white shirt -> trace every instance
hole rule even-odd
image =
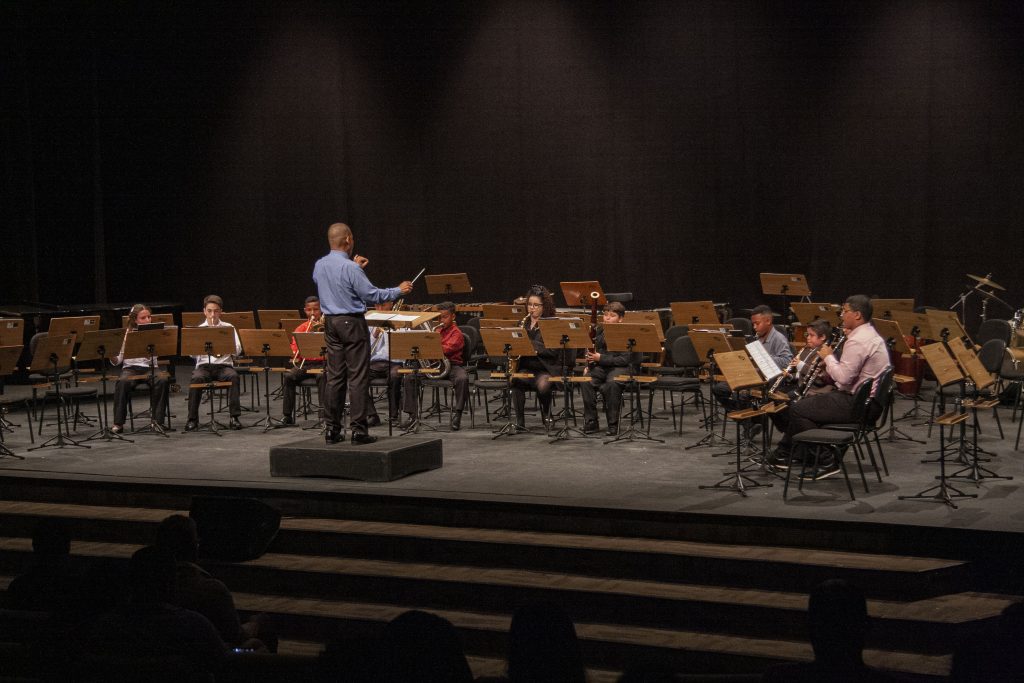
[[[233,366],[233,357],[236,355],[241,355],[242,349],[239,337],[236,330],[234,333],[235,345],[235,353],[221,356],[211,356],[203,355],[193,356],[197,366],[207,364],[217,364]],[[234,327],[233,325],[222,320],[216,327]],[[204,321],[199,327],[209,327],[208,321]]]

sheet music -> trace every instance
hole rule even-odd
[[[365,313],[365,318],[369,320],[377,321],[410,322],[415,320],[420,316],[416,314],[392,313],[388,312],[374,311]]]
[[[771,380],[783,373],[775,362],[769,355],[763,344],[756,340],[746,344],[746,349],[749,355],[756,365],[766,381]]]

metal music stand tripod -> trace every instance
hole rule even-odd
[[[707,370],[709,382],[709,386],[713,387],[716,380],[717,370],[716,354],[723,353],[728,353],[733,350],[725,334],[720,332],[697,331],[693,330],[689,334],[698,356],[706,358],[708,363]],[[732,442],[716,433],[715,416],[719,409],[717,401],[712,400],[708,417],[705,426],[707,434],[696,442],[685,447],[684,451],[701,446],[713,447],[717,444],[732,446]]]
[[[215,356],[234,355],[237,351],[235,343],[235,328],[230,326],[218,327],[186,327],[181,330],[181,354],[189,356],[206,356],[208,362]],[[206,432],[221,436],[220,431],[228,427],[218,422],[215,417],[213,390],[231,388],[231,381],[210,381],[189,384],[189,389],[197,389],[210,392],[210,421],[199,425],[195,433]]]
[[[606,344],[609,351],[623,351],[628,353],[631,362],[633,353],[657,353],[663,349],[655,325],[648,323],[618,323],[603,327]],[[633,362],[628,365],[628,374],[620,377],[615,381],[625,381],[633,396],[633,404],[629,428],[612,439],[604,442],[608,444],[624,441],[645,440],[663,443],[665,441],[650,436],[650,421],[644,432],[642,397],[640,387],[642,383],[655,383],[658,378],[654,376],[638,376]],[[653,391],[649,395],[648,408],[649,413],[653,399]],[[635,428],[639,420],[640,429]]]
[[[152,433],[168,438],[163,423],[165,415],[152,415],[153,398],[156,387],[156,375],[160,357],[178,356],[178,326],[164,326],[137,330],[128,334],[125,343],[125,357],[145,357],[151,359],[148,370],[148,377],[150,408],[150,423],[135,430],[131,434],[143,434]],[[169,407],[169,395],[164,408]],[[171,428],[168,421],[167,429]],[[165,391],[169,391],[169,386]]]
[[[415,330],[393,335],[389,339],[391,358],[406,360],[411,367],[399,369],[400,374],[412,376],[412,390],[416,398],[416,410],[408,427],[404,430],[402,434],[417,433],[423,428],[433,431],[437,431],[435,427],[421,420],[422,398],[420,394],[421,378],[425,375],[436,374],[439,370],[422,367],[421,361],[439,361],[445,357],[441,343],[440,333]]]
[[[542,319],[538,321],[543,339],[558,339],[559,343],[557,348],[561,349],[562,373],[560,380],[563,386],[563,409],[561,415],[562,427],[558,429],[549,443],[570,439],[574,437],[591,438],[581,430],[568,424],[572,415],[571,398],[574,382],[588,382],[592,379],[588,376],[572,376],[574,363],[570,364],[575,354],[570,355],[569,348],[575,352],[582,348],[589,348],[592,344],[587,329],[589,325],[578,319],[557,318],[559,319]]]
[[[271,416],[270,401],[269,376],[271,372],[284,372],[285,368],[278,367],[270,368],[270,357],[281,358],[291,358],[290,334],[282,329],[242,329],[238,330],[244,352],[250,355],[261,354],[263,358],[263,363],[261,369],[264,379],[264,394],[266,415],[251,426],[255,427],[265,423],[264,432],[274,429],[288,426],[281,420]]]
[[[515,423],[514,411],[511,402],[512,383],[514,379],[531,379],[535,375],[528,373],[512,372],[512,360],[524,357],[537,356],[536,351],[525,329],[521,327],[509,328],[489,328],[481,327],[481,335],[485,350],[490,355],[495,356],[502,355],[506,358],[505,371],[506,386],[502,391],[502,408],[505,412],[507,421],[501,428],[495,431],[492,440],[504,436],[508,436],[531,431],[527,428],[519,428]]]
[[[51,447],[62,448],[68,445],[84,448],[92,448],[72,439],[69,435],[65,436],[63,430],[67,428],[66,418],[62,418],[64,412],[63,399],[60,392],[61,376],[62,370],[70,366],[72,353],[75,345],[74,336],[68,335],[56,337],[48,335],[39,342],[32,360],[29,370],[38,373],[45,373],[49,371],[57,402],[57,435],[39,445],[28,450],[32,451]]]
[[[106,360],[109,349],[120,348],[125,334],[124,330],[119,329],[88,331],[84,335],[76,357],[79,361],[100,360],[100,380],[102,388],[102,407],[100,428],[83,441],[87,441],[103,439],[107,441],[116,440],[133,443],[133,440],[127,438],[121,434],[114,433],[110,428],[107,405],[108,387],[108,381]]]

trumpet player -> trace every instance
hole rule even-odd
[[[608,351],[603,330],[597,333],[594,350],[586,353],[585,357],[588,362],[587,372],[592,380],[581,385],[585,419],[583,431],[587,433],[595,433],[600,429],[596,404],[596,396],[599,391],[604,398],[605,411],[607,422],[607,435],[614,436],[618,433],[618,424],[623,392],[623,385],[614,379],[617,375],[627,374],[629,366],[638,369],[642,354],[622,351]],[[605,326],[622,322],[625,314],[625,308],[621,302],[610,302],[604,307],[602,319]]]
[[[453,383],[454,405],[451,418],[450,429],[458,432],[461,427],[461,419],[469,394],[469,378],[464,366],[465,340],[455,320],[456,305],[448,300],[435,306],[438,312],[437,325],[432,331],[440,333],[442,350],[451,367],[447,377]],[[413,390],[412,377],[407,375],[403,382],[402,390],[404,398],[403,407],[408,416],[403,424],[406,429],[413,424],[413,417],[418,408],[418,398]]]
[[[324,365],[323,357],[304,358],[300,354],[294,336],[291,341],[291,346],[293,353],[293,366],[283,373],[283,410],[282,423],[286,425],[295,425],[294,410],[297,386],[306,378],[314,376],[312,370],[317,369],[322,370],[317,376],[318,390],[318,396],[324,396],[326,376],[322,371]],[[307,320],[296,327],[292,332],[296,333],[319,332],[324,330],[322,314],[318,297],[314,295],[306,298],[304,304],[304,313]]]
[[[127,406],[129,393],[137,384],[150,381],[150,370],[157,362],[157,358],[124,358],[124,342],[119,353],[110,360],[113,364],[122,366],[122,371],[115,385],[114,396],[114,419],[111,431],[115,434],[122,434],[127,414]],[[161,424],[166,410],[168,395],[168,383],[166,377],[158,373],[154,373],[150,404],[152,428],[159,433],[163,431]],[[146,304],[135,304],[129,312],[125,341],[129,333],[138,329],[139,325],[152,323],[152,311]],[[141,379],[130,379],[138,376]]]
[[[232,382],[228,394],[229,398],[230,428],[237,431],[243,428],[239,419],[241,412],[239,393],[239,377],[233,366],[234,355],[240,355],[242,351],[241,343],[236,330],[234,333],[235,353],[221,356],[198,355],[194,357],[196,366],[191,375],[191,384],[208,383],[212,381]],[[205,321],[199,327],[234,327],[222,320],[223,304],[221,297],[209,294],[204,300],[204,309]],[[188,403],[188,416],[185,431],[196,431],[198,427],[198,414],[201,397],[201,389],[190,389]]]
[[[854,421],[854,393],[868,379],[877,380],[890,366],[888,350],[884,341],[871,323],[873,310],[870,298],[865,295],[853,295],[848,298],[842,308],[841,319],[846,335],[841,358],[826,344],[819,348],[818,353],[823,359],[825,371],[835,385],[835,390],[810,396],[792,406],[787,429],[775,453],[775,465],[788,464],[793,436],[824,424],[847,423]],[[873,386],[867,413],[868,423],[876,420],[882,410],[882,402],[886,397],[874,396],[878,386]],[[818,476],[828,476],[839,471],[837,463],[821,463],[825,471]]]

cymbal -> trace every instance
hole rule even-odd
[[[983,285],[991,287],[999,290],[1006,291],[1006,288],[998,284],[991,280],[987,277],[982,277],[971,274],[967,274],[968,277],[975,280],[979,283]]]

